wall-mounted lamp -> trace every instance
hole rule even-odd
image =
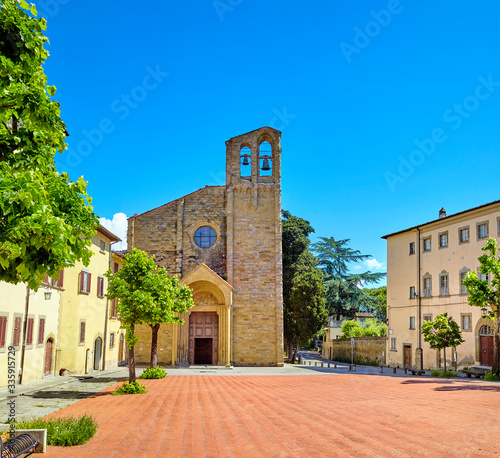
[[[488,313],[488,309],[486,307],[482,307],[481,310],[482,316],[485,317],[486,317]]]
[[[44,298],[45,300],[49,300],[51,299],[52,291],[50,289],[46,288],[44,292]]]

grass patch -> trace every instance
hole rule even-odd
[[[157,367],[153,368],[150,367],[145,370],[144,371],[139,378],[140,379],[161,379],[165,378],[167,374],[164,368],[160,366],[156,366]]]
[[[80,445],[85,443],[94,436],[99,426],[91,416],[84,415],[77,418],[70,417],[65,418],[46,420],[41,419],[21,422],[16,425],[16,430],[25,429],[47,429],[47,444],[54,446],[71,446]]]
[[[431,376],[437,377],[450,378],[454,377],[458,377],[458,373],[453,371],[435,370],[431,370]]]
[[[120,386],[116,391],[111,394],[115,395],[119,395],[138,394],[142,394],[147,393],[147,391],[144,385],[137,381],[131,383],[127,382]]]
[[[490,371],[488,372],[486,372],[484,378],[487,381],[500,381],[500,378],[494,373]]]

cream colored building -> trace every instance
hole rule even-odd
[[[387,241],[387,301],[388,333],[387,364],[430,369],[443,367],[443,353],[431,349],[424,341],[421,331],[423,321],[432,319],[446,311],[459,325],[465,342],[456,348],[456,358],[451,348],[446,351],[447,366],[456,361],[458,367],[477,365],[491,366],[493,342],[491,320],[482,316],[482,309],[468,305],[466,288],[461,284],[466,274],[479,268],[479,257],[488,237],[500,238],[500,200],[448,216],[443,208],[439,213],[439,218],[430,222],[384,236]]]
[[[121,267],[122,259],[119,254],[111,254],[112,243],[121,240],[103,227],[99,227],[96,234],[92,239],[92,249],[94,253],[87,268],[78,262],[74,267],[64,269],[57,282],[47,276],[36,293],[28,289],[25,284],[14,285],[0,282],[0,365],[7,370],[9,361],[15,361],[16,386],[22,374],[22,383],[59,374],[60,369],[64,368],[73,373],[82,374],[118,365],[124,357],[124,331],[120,329],[120,323],[113,312],[113,303],[105,298],[107,280],[103,275],[109,268],[116,269]],[[6,386],[8,382],[8,371],[3,369],[0,373],[0,386]]]

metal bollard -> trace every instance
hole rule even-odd
[[[396,374],[396,367],[393,367],[393,374]]]
[[[407,368],[405,368],[404,371],[405,374],[407,374]]]
[[[324,367],[324,363],[322,361],[321,363],[321,367]]]
[[[315,361],[315,366],[317,366],[317,361]]]
[[[383,373],[383,368],[382,364],[379,368],[379,372],[382,373]]]
[[[328,363],[328,368],[330,368],[330,363]]]
[[[334,368],[336,369],[337,368],[337,364],[334,364]]]

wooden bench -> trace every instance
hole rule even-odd
[[[36,447],[40,444],[32,435],[28,434],[20,434],[16,435],[14,439],[9,440],[4,443],[0,437],[0,446],[1,458],[15,458],[21,456],[21,455],[28,456],[34,453]]]
[[[474,374],[475,378],[483,378],[486,372],[485,370],[481,369],[476,369],[472,368],[470,369],[463,369],[461,372],[465,374],[467,378],[471,378],[472,374],[473,376]]]
[[[414,375],[420,375],[418,376],[425,375],[425,371],[423,370],[409,368],[405,368],[409,371]]]

